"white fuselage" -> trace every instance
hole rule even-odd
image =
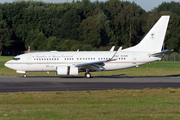
[[[115,53],[115,51],[84,51],[82,52],[45,52],[29,53],[23,54],[15,57],[16,59],[6,62],[5,65],[7,67],[15,70],[18,71],[26,72],[31,71],[56,71],[56,67],[61,65],[70,66],[74,66],[77,64],[87,63],[92,62],[108,60],[112,58]],[[137,66],[148,63],[154,61],[161,60],[162,56],[156,57],[149,56],[150,53],[146,52],[136,52],[124,51],[122,50],[119,56],[116,59],[118,60],[112,61],[104,62],[104,66],[101,69],[102,71],[107,70],[115,70],[128,68]],[[95,67],[94,70],[92,65],[90,71],[98,71]],[[85,70],[79,68],[79,72],[84,72]]]

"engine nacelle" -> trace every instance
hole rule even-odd
[[[63,65],[65,66],[57,66],[56,69],[57,75],[78,75],[78,68],[73,66],[67,66]]]

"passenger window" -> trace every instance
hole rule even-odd
[[[73,57],[72,60],[74,60]]]
[[[56,59],[59,60],[59,58]]]

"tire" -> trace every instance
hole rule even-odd
[[[25,74],[22,76],[25,78],[28,76]]]
[[[86,78],[91,78],[91,74],[89,73],[87,73],[85,74]]]

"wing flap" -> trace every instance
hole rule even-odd
[[[78,64],[74,66],[77,67],[80,69],[88,69],[94,71],[102,71],[104,69],[103,65],[104,67],[104,62],[107,62],[107,60],[105,61],[99,61],[86,63]]]
[[[104,66],[104,62],[107,62],[107,60],[105,61],[99,61],[86,63],[78,64],[75,65],[75,67],[79,67],[86,66],[90,65],[97,64]]]

